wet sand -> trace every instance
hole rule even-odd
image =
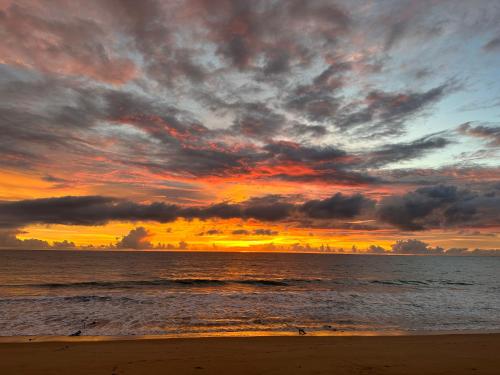
[[[458,335],[346,337],[242,337],[157,339],[106,341],[87,341],[83,338],[64,342],[0,343],[0,374],[69,374],[73,375],[88,374],[201,374],[373,374],[500,374],[500,334],[469,334]]]

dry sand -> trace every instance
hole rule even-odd
[[[0,343],[0,371],[1,375],[57,374],[84,375],[93,374],[219,374],[377,374],[500,374],[500,334],[472,334],[466,335],[347,337],[248,337],[235,338],[155,339],[87,342],[82,340],[63,342]]]

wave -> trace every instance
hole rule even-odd
[[[413,280],[373,280],[369,282],[373,284],[395,285],[429,285],[429,283],[425,281]]]
[[[374,285],[426,287],[447,286],[471,286],[476,284],[464,281],[442,280],[418,280],[396,279],[379,279],[367,280],[345,279],[254,279],[217,279],[195,278],[178,278],[174,279],[125,280],[103,281],[86,281],[80,282],[58,283],[23,284],[11,285],[2,285],[5,287],[20,287],[43,288],[54,289],[79,288],[128,289],[144,287],[219,287],[235,285],[262,287],[285,287],[315,284],[330,285],[348,285],[346,286],[371,284]]]
[[[315,279],[238,279],[240,280],[228,279],[224,280],[220,279],[208,279],[187,278],[183,279],[163,279],[141,280],[127,280],[105,281],[91,281],[64,283],[51,283],[29,284],[7,285],[11,287],[24,287],[47,288],[53,289],[62,288],[132,288],[144,286],[175,286],[179,287],[186,286],[194,287],[199,286],[221,286],[235,284],[244,285],[285,287],[294,284],[320,282],[323,280]]]
[[[397,286],[407,285],[420,286],[429,286],[438,284],[443,285],[471,286],[475,283],[447,280],[411,280],[397,279],[395,280],[371,280],[370,283],[373,284],[394,285]]]

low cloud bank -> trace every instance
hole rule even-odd
[[[469,190],[450,185],[437,185],[424,187],[399,195],[388,196],[378,201],[361,194],[350,195],[338,193],[326,198],[303,201],[296,201],[301,198],[279,195],[271,195],[255,197],[239,203],[223,202],[202,206],[184,206],[162,202],[139,203],[117,198],[101,196],[71,196],[13,201],[0,201],[0,228],[21,228],[30,224],[103,225],[112,221],[150,221],[162,223],[172,222],[180,218],[188,220],[233,219],[247,220],[251,219],[263,222],[286,222],[295,221],[312,227],[319,222],[334,226],[346,225],[345,220],[356,218],[374,219],[377,227],[389,225],[404,230],[418,231],[433,228],[488,227],[500,225],[500,184],[486,185],[475,190]]]
[[[178,244],[164,243],[152,244],[151,239],[155,234],[143,227],[138,227],[133,229],[116,242],[108,245],[96,246],[91,245],[85,246],[77,246],[73,242],[63,241],[50,243],[46,241],[37,239],[18,239],[17,235],[23,233],[16,230],[0,230],[0,249],[30,249],[43,250],[47,249],[58,250],[108,250],[119,249],[142,250],[198,250],[193,246],[182,240]],[[433,247],[426,243],[416,239],[397,240],[389,250],[377,245],[372,245],[365,249],[359,249],[354,245],[349,249],[339,248],[328,245],[322,245],[315,247],[307,243],[297,243],[290,245],[276,245],[271,242],[258,250],[274,251],[340,253],[395,255],[419,255],[468,256],[500,256],[500,249],[486,249],[450,248],[446,250],[440,247]],[[279,234],[270,230],[260,229],[249,231],[242,229],[233,231],[234,235],[263,236]],[[214,244],[211,249],[218,250]]]
[[[16,228],[32,224],[97,225],[103,225],[111,221],[153,221],[163,223],[174,221],[179,218],[205,220],[214,218],[227,219],[252,219],[271,222],[287,220],[294,218],[348,219],[359,215],[365,210],[374,206],[374,201],[359,194],[350,196],[338,193],[324,200],[313,200],[302,203],[288,203],[283,196],[275,195],[253,198],[241,203],[232,203],[224,202],[207,206],[187,207],[161,202],[155,202],[147,204],[132,202],[127,200],[101,196],[73,196],[4,202],[0,202],[0,227],[9,228]]]

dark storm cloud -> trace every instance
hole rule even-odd
[[[463,124],[458,127],[458,132],[465,135],[472,137],[480,138],[487,141],[488,145],[492,147],[496,147],[500,146],[500,124],[486,123],[485,124],[481,123],[468,122]]]
[[[405,230],[422,230],[428,228],[458,226],[466,223],[472,227],[500,225],[498,214],[500,207],[500,197],[499,190],[494,187],[485,191],[471,191],[464,189],[460,189],[455,186],[438,185],[431,187],[424,187],[408,193],[384,198],[377,208],[377,216],[380,220]]]

